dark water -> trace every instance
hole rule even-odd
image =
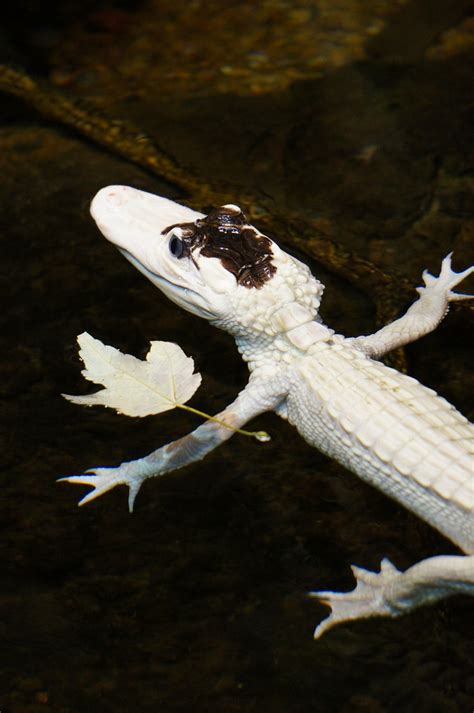
[[[326,611],[305,595],[311,589],[351,589],[350,563],[376,569],[384,555],[402,569],[429,555],[455,552],[455,548],[429,527],[303,443],[294,430],[271,414],[258,418],[251,427],[271,432],[272,442],[262,445],[237,436],[201,463],[142,487],[133,517],[127,511],[125,490],[117,489],[83,509],[75,508],[83,488],[54,484],[57,477],[138,457],[197,426],[194,416],[175,412],[139,421],[66,403],[59,394],[85,391],[74,339],[82,330],[141,357],[152,339],[175,341],[195,359],[204,383],[191,404],[213,413],[226,406],[246,383],[247,373],[230,338],[170,304],[100,237],[87,212],[90,199],[99,188],[110,183],[128,184],[179,199],[177,189],[41,117],[19,100],[7,97],[1,130],[1,277],[6,293],[1,327],[3,433],[0,516],[0,712],[203,712],[409,711],[470,711],[474,705],[474,632],[472,599],[459,597],[396,620],[370,620],[336,628],[315,644],[311,633]],[[269,205],[296,210],[337,227],[338,240],[390,272],[396,270],[417,285],[422,268],[436,270],[442,257],[453,248],[457,269],[472,262],[474,227],[472,128],[473,53],[463,35],[467,3],[450,3],[456,11],[428,21],[423,3],[407,3],[405,24],[395,17],[362,59],[290,83],[286,74],[273,91],[230,92],[210,91],[180,95],[140,94],[140,76],[131,74],[137,95],[133,102],[111,85],[110,108],[127,113],[171,154],[207,179],[231,181],[237,188],[259,190]],[[454,309],[439,330],[408,350],[409,371],[472,416],[472,311],[466,306]],[[372,330],[375,309],[368,296],[313,264],[327,286],[323,312],[329,323],[346,334]],[[41,50],[41,70],[46,73],[61,42],[69,48],[77,35],[60,24],[59,37]],[[429,54],[450,27],[459,30],[461,49]],[[32,39],[25,30],[22,41],[11,31],[8,43],[27,64]],[[287,3],[287,11],[302,11],[304,3]],[[311,23],[324,5],[312,2]],[[167,18],[179,36],[181,18]],[[100,50],[91,43],[90,64]],[[82,94],[91,89],[83,75]]]

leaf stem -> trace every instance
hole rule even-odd
[[[212,416],[193,407],[178,403],[175,402],[177,407],[195,414],[212,421],[216,422],[234,432],[245,436],[252,437],[261,442],[267,442],[271,440],[271,436],[265,431],[260,431],[252,432],[234,427],[222,420],[216,417]]]

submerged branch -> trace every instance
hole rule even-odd
[[[43,116],[75,130],[81,135],[177,187],[186,194],[186,201],[198,209],[233,201],[238,193],[238,200],[248,214],[260,227],[307,256],[317,261],[330,272],[339,276],[364,292],[376,305],[377,322],[381,324],[393,318],[402,302],[413,293],[413,286],[401,276],[388,274],[369,261],[348,251],[321,230],[321,226],[299,214],[286,210],[283,214],[266,209],[264,195],[222,183],[215,185],[201,176],[196,176],[190,169],[181,167],[151,139],[138,129],[129,123],[107,117],[96,109],[84,106],[80,101],[69,99],[56,90],[34,80],[28,74],[5,65],[0,65],[0,91],[19,97]],[[405,365],[399,354],[397,360],[399,368]]]

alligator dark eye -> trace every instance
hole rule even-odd
[[[179,258],[182,256],[184,248],[184,243],[179,237],[173,236],[169,242],[169,249],[171,253],[174,257]]]

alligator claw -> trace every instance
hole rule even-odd
[[[447,298],[448,302],[469,299],[473,299],[474,295],[456,293],[451,290],[453,288],[474,272],[474,266],[471,266],[463,271],[458,273],[453,270],[451,266],[451,258],[453,253],[451,252],[442,260],[440,273],[438,277],[432,275],[425,269],[422,275],[424,283],[424,287],[418,287],[416,291],[420,294],[426,291],[441,293],[445,293]]]
[[[79,475],[60,478],[57,482],[66,482],[83,485],[90,485],[94,489],[88,493],[79,501],[78,506],[82,506],[109,491],[118,485],[125,484],[129,487],[129,494],[128,503],[130,512],[133,512],[134,501],[144,479],[136,473],[131,472],[130,463],[124,463],[117,467],[98,467],[87,470],[86,473],[92,473],[95,475]]]
[[[397,616],[397,612],[390,607],[384,597],[387,587],[402,573],[387,559],[382,559],[380,573],[375,573],[356,566],[351,567],[357,583],[355,588],[349,592],[317,591],[308,593],[311,597],[315,597],[331,608],[331,614],[318,625],[314,632],[314,639],[320,638],[328,630],[338,624],[349,621],[376,616]]]

